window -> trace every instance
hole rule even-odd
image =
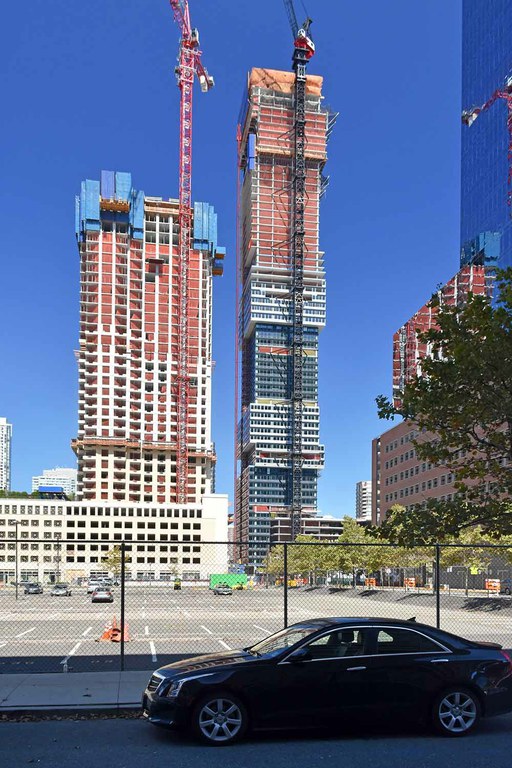
[[[377,638],[377,654],[417,653],[425,653],[442,652],[443,648],[431,639],[417,632],[406,629],[389,627],[389,628],[379,630]]]
[[[307,647],[311,652],[313,659],[326,659],[348,657],[362,655],[364,651],[365,631],[357,629],[341,629],[324,635],[308,644]]]

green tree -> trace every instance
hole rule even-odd
[[[112,573],[116,577],[120,575],[122,566],[122,556],[121,547],[115,544],[102,558],[102,564],[106,566],[107,570]],[[125,552],[125,563],[129,563],[131,559]]]
[[[417,335],[429,347],[430,353],[422,363],[421,374],[409,383],[400,394],[401,404],[396,407],[385,395],[376,398],[380,418],[389,419],[399,416],[417,426],[419,434],[414,442],[418,458],[436,465],[443,464],[455,477],[456,495],[450,500],[429,499],[424,505],[393,513],[382,525],[382,534],[395,540],[397,530],[402,544],[428,543],[437,539],[455,535],[466,528],[480,526],[484,533],[498,536],[512,531],[512,386],[512,268],[497,273],[497,301],[493,304],[487,297],[470,295],[463,307],[439,307],[436,327]]]

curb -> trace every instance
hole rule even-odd
[[[138,702],[121,704],[112,703],[93,705],[75,705],[65,706],[59,705],[55,706],[51,705],[0,707],[0,719],[5,715],[41,715],[46,713],[57,716],[62,715],[72,715],[101,713],[106,714],[110,713],[115,714],[121,712],[125,713],[132,712],[142,712],[141,704]]]

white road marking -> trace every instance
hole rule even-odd
[[[69,658],[73,655],[74,655],[83,642],[79,641],[72,649],[66,657],[59,663],[64,664],[69,660]]]
[[[200,625],[200,627],[206,631],[209,635],[213,635],[214,633],[206,627],[204,625]]]
[[[6,642],[0,642],[0,647],[2,647],[6,645],[7,644],[7,640]]]
[[[142,616],[141,616],[143,619],[146,618],[146,613],[144,609],[142,611]]]
[[[82,634],[83,637],[84,635],[84,637],[91,631],[92,627],[90,627],[86,629]]]
[[[32,627],[32,628],[25,631],[15,636],[17,638],[19,638],[35,630],[35,627]]]
[[[152,655],[152,661],[155,662],[157,661],[156,650],[155,645],[153,641],[149,641],[151,642],[149,643]]]
[[[253,625],[254,627],[255,628],[264,632],[270,635],[271,634],[273,634],[273,631],[267,629],[257,625]]]
[[[220,639],[218,639],[218,641],[224,648],[228,650],[232,650],[232,648],[222,640]]]
[[[191,614],[187,611],[183,611],[183,615],[188,618],[192,617],[191,616]]]
[[[149,635],[149,627],[147,626],[146,625],[144,629],[145,635]]]

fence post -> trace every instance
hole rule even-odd
[[[125,551],[125,543],[124,539],[121,543],[121,600],[120,619],[121,629],[120,652],[120,661],[121,671],[124,671],[125,665],[125,564],[126,560]]]
[[[436,626],[439,630],[440,626],[440,547],[439,543],[436,543],[435,548],[435,579],[436,601]]]
[[[283,560],[284,578],[284,627],[286,628],[288,625],[288,554],[287,543],[284,543],[284,556]]]

